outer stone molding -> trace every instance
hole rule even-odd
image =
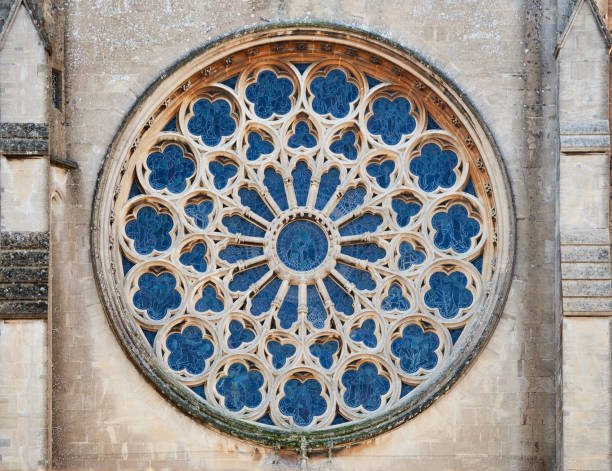
[[[291,25],[270,27],[237,34],[213,43],[196,52],[162,75],[141,98],[129,114],[109,149],[99,176],[92,215],[91,251],[98,288],[109,322],[129,357],[163,395],[189,415],[228,434],[263,445],[299,449],[327,448],[363,440],[395,427],[415,416],[449,388],[487,342],[501,314],[511,280],[514,256],[515,219],[510,188],[502,159],[486,126],[464,96],[439,72],[410,52],[381,38],[353,30],[333,26]],[[483,206],[488,221],[487,256],[486,262],[490,275],[472,315],[472,319],[441,368],[436,369],[432,375],[402,401],[362,420],[317,430],[281,430],[239,420],[199,400],[160,364],[125,304],[119,255],[120,244],[112,226],[121,215],[114,211],[115,201],[126,197],[126,189],[117,184],[128,169],[130,158],[156,122],[172,117],[169,111],[174,103],[203,77],[226,76],[228,69],[243,67],[257,60],[257,54],[278,55],[301,52],[324,52],[356,61],[384,75],[392,74],[418,94],[435,120],[456,137],[472,166],[472,180],[478,194],[484,197]]]

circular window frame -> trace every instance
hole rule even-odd
[[[417,415],[445,392],[462,375],[473,359],[486,345],[502,313],[512,278],[515,248],[515,216],[511,189],[503,160],[490,132],[475,108],[461,91],[441,72],[404,47],[371,33],[329,24],[278,24],[246,30],[221,38],[192,53],[165,72],[145,91],[124,119],[107,152],[97,181],[92,211],[91,254],[96,283],[108,321],[130,359],[162,395],[190,416],[227,434],[260,445],[297,449],[306,446],[311,449],[319,449],[362,441],[394,428]],[[213,67],[229,66],[235,58],[262,47],[279,50],[291,46],[296,51],[311,45],[325,51],[339,48],[353,55],[365,56],[374,64],[387,67],[397,75],[407,74],[415,79],[415,89],[429,91],[434,104],[444,108],[458,134],[465,136],[466,145],[477,150],[480,156],[477,167],[487,172],[489,183],[485,190],[495,204],[490,208],[497,229],[492,236],[497,247],[494,274],[485,288],[488,296],[448,359],[445,367],[440,369],[404,400],[385,411],[359,421],[320,430],[284,430],[242,421],[213,408],[193,395],[170,373],[161,366],[122,302],[121,286],[118,282],[118,268],[112,252],[116,243],[112,234],[111,225],[116,216],[112,208],[121,188],[114,186],[126,169],[131,149],[138,145],[140,134],[165,105],[164,100],[191,87],[190,78],[197,74],[207,76]]]

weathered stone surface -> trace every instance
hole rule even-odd
[[[0,232],[0,250],[21,249],[49,249],[49,232],[33,232]]]
[[[48,268],[16,267],[12,267],[0,266],[0,283],[9,283],[13,284],[22,283],[46,283],[48,280]]]
[[[585,262],[583,263],[562,263],[561,265],[562,275],[563,279],[611,279],[611,272],[610,263],[605,262],[595,263]]]
[[[564,246],[561,246],[561,262],[608,262],[610,259],[610,247],[601,245],[568,245]]]
[[[13,267],[22,266],[47,266],[49,262],[49,252],[45,250],[0,250],[0,266],[15,266]]]
[[[35,301],[10,301],[0,300],[0,318],[5,319],[43,318],[47,317],[48,309],[48,304],[47,300]]]

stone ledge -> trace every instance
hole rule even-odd
[[[576,245],[606,245],[610,243],[609,228],[593,229],[582,229],[563,227],[562,225],[560,233],[561,244]]]
[[[570,312],[597,312],[600,316],[605,312],[609,312],[612,316],[612,297],[567,297],[563,296],[563,313]]]
[[[561,250],[561,262],[610,262],[610,246],[603,244],[599,245],[561,245],[560,252]]]
[[[561,271],[563,280],[603,280],[612,278],[611,267],[609,262],[563,262],[561,265]]]
[[[0,284],[0,300],[20,300],[24,301],[39,300],[46,300],[48,296],[48,288],[46,284],[37,284],[15,283],[10,284]]]
[[[16,123],[0,122],[0,139],[24,138],[25,139],[48,139],[48,125],[43,123]]]
[[[46,267],[49,262],[49,252],[44,250],[0,250],[0,267]]]
[[[5,123],[0,123],[0,153],[11,154],[15,154],[20,156],[39,155],[47,155],[49,146],[48,141],[48,125],[36,123]]]
[[[573,297],[612,297],[612,280],[562,280],[562,292],[564,298]]]
[[[0,250],[23,249],[42,249],[49,250],[49,232],[2,232],[0,235]]]
[[[45,267],[9,267],[0,265],[0,290],[3,283],[47,283],[48,279],[48,269]]]
[[[16,319],[39,318],[46,318],[48,313],[48,305],[47,301],[0,301],[0,319]]]

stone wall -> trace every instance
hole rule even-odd
[[[129,362],[109,328],[96,291],[88,253],[90,211],[97,175],[107,148],[125,116],[141,94],[167,67],[208,41],[241,28],[284,21],[329,21],[347,24],[380,34],[416,52],[444,72],[472,101],[490,127],[504,157],[512,183],[518,219],[518,258],[510,298],[493,338],[463,378],[444,397],[407,424],[366,443],[333,453],[332,469],[551,469],[555,463],[554,300],[556,237],[554,232],[556,176],[554,141],[540,141],[555,107],[555,89],[549,85],[544,104],[539,93],[551,70],[551,60],[542,66],[540,56],[553,57],[555,14],[554,1],[531,6],[519,1],[465,3],[438,1],[335,2],[330,0],[233,2],[231,7],[207,2],[134,2],[70,3],[67,12],[67,70],[70,156],[81,168],[68,182],[63,220],[57,222],[70,236],[52,237],[54,250],[53,337],[54,388],[53,411],[53,457],[58,469],[236,469],[272,467],[274,452],[231,439],[190,419],[160,397]],[[529,31],[539,33],[528,45],[523,40]],[[313,464],[323,465],[326,457],[312,457]],[[282,455],[284,461],[295,462],[295,455]]]

